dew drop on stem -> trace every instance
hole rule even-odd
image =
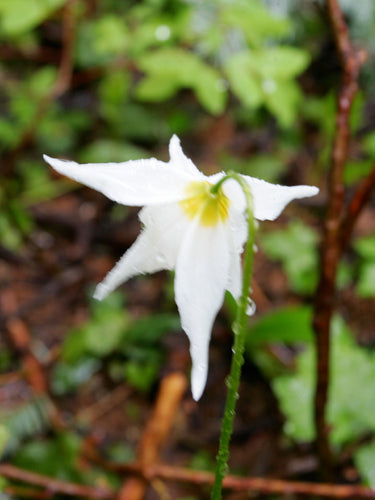
[[[248,300],[246,312],[247,316],[251,316],[255,314],[256,310],[256,305],[254,301],[249,297]]]

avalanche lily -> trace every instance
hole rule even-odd
[[[170,161],[166,163],[153,158],[117,163],[95,164],[78,164],[74,162],[56,159],[44,155],[44,159],[58,172],[101,192],[114,201],[125,205],[144,206],[138,215],[144,228],[136,241],[97,287],[94,296],[100,301],[118,286],[135,275],[175,269],[175,298],[181,320],[182,327],[189,339],[192,362],[191,380],[193,397],[197,401],[201,396],[207,380],[209,342],[214,320],[223,302],[225,290],[229,291],[236,300],[240,296],[242,279],[241,254],[247,237],[246,206],[243,191],[236,181],[228,179],[221,184],[216,185],[226,174],[222,172],[211,176],[205,176],[182,151],[178,137],[174,134],[169,145]],[[291,200],[316,195],[319,188],[304,185],[291,187],[276,185],[244,175],[253,195],[253,216],[259,220],[274,220]]]

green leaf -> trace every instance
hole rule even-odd
[[[375,487],[375,442],[374,440],[367,444],[362,446],[354,452],[354,461],[357,469],[367,486],[374,489]]]
[[[77,467],[78,456],[81,446],[81,439],[76,435],[69,433],[61,433],[56,438],[45,441],[40,440],[25,444],[13,459],[13,463],[17,466],[35,472],[39,472],[58,479],[82,482],[82,475],[79,467]]]
[[[285,18],[277,17],[272,14],[262,3],[257,0],[247,1],[242,1],[222,3],[220,11],[219,23],[225,25],[230,26],[237,29],[240,28],[249,44],[256,47],[265,42],[267,38],[272,38],[285,36],[290,30],[290,22]]]
[[[271,232],[267,234],[263,234],[261,244],[264,251],[269,258],[281,261],[290,283],[292,289],[300,293],[311,293],[315,288],[317,280],[317,267],[318,263],[317,242],[317,233],[301,222],[295,221],[290,224],[286,229]]]
[[[160,101],[170,97],[176,93],[178,89],[187,88],[191,88],[196,94],[198,99],[204,108],[213,114],[218,114],[222,112],[224,108],[226,100],[226,93],[221,83],[221,78],[219,73],[213,67],[209,66],[195,54],[179,48],[161,48],[143,56],[139,61],[139,66],[147,75],[140,83],[137,88],[136,94],[139,99],[150,101]]]
[[[358,282],[356,287],[356,291],[361,298],[367,298],[375,296],[375,261],[371,262],[367,262],[361,265],[360,270]]]
[[[148,392],[156,380],[160,370],[161,362],[149,361],[148,362],[140,363],[136,361],[128,361],[124,366],[124,372],[125,378],[127,382],[138,390],[142,392]]]
[[[9,429],[4,425],[0,423],[0,457],[2,457],[5,450],[6,449],[11,436],[10,435]]]
[[[17,35],[35,27],[49,17],[55,10],[63,5],[66,0],[35,0],[31,1],[27,0],[0,0],[0,25],[3,31],[9,35]]]
[[[366,236],[361,238],[359,238],[355,241],[354,246],[355,249],[363,259],[373,261],[375,261],[375,236],[371,235],[370,236]]]
[[[258,108],[263,102],[263,94],[260,79],[253,72],[253,67],[251,61],[251,56],[249,52],[242,52],[235,55],[228,60],[224,67],[225,73],[229,81],[231,90],[244,104],[250,108]]]
[[[293,125],[296,118],[299,107],[302,100],[302,95],[298,86],[294,81],[278,81],[273,88],[271,92],[267,91],[264,100],[267,108],[278,120],[283,127],[289,127]],[[263,83],[263,87],[265,90],[265,83],[267,80]]]
[[[341,319],[336,317],[332,323],[331,338],[332,345],[331,360],[331,384],[329,389],[330,397],[328,404],[328,419],[331,428],[330,439],[333,444],[340,445],[357,438],[366,432],[375,430],[375,424],[373,416],[375,411],[375,401],[373,397],[373,382],[375,375],[375,355],[356,345],[346,325]],[[309,344],[304,352],[297,356],[295,374],[274,378],[272,385],[278,398],[283,412],[286,417],[285,431],[291,437],[299,441],[311,441],[314,437],[313,414],[313,401],[315,386],[315,345]]]
[[[99,357],[104,357],[119,347],[124,338],[126,329],[129,324],[129,318],[126,314],[122,305],[121,294],[114,293],[106,300],[102,302],[95,301],[92,306],[93,318],[80,327],[72,330],[65,339],[62,352],[63,359],[71,363],[75,362],[84,354],[90,354]]]
[[[82,149],[82,150],[79,156],[80,161],[84,163],[90,163],[95,162],[99,163],[114,162],[123,162],[128,160],[132,160],[144,158],[148,155],[144,150],[129,143],[117,141],[110,139],[99,139]]]
[[[81,358],[68,363],[63,360],[56,364],[53,370],[51,384],[52,390],[55,395],[64,395],[73,392],[78,389],[80,385],[90,380],[93,375],[98,372],[101,367],[101,362],[97,359],[90,357],[79,357]]]
[[[270,342],[287,342],[285,343],[311,342],[313,338],[313,333],[311,325],[312,317],[312,312],[310,307],[304,306],[290,306],[272,312],[268,314],[263,315],[249,330],[247,338],[247,343],[249,347],[255,344]]]
[[[276,48],[261,49],[252,51],[248,50],[240,52],[229,59],[225,65],[224,69],[233,92],[240,98],[243,103],[251,108],[256,108],[263,104],[275,115],[283,126],[291,126],[296,116],[297,108],[301,101],[301,93],[293,78],[305,69],[309,61],[309,56],[305,51],[291,47],[274,47]]]
[[[161,337],[167,332],[180,329],[180,322],[179,317],[175,314],[170,314],[166,313],[164,314],[157,314],[147,317],[140,318],[130,324],[126,332],[126,338],[128,343],[135,343],[138,345],[153,345],[158,342]]]

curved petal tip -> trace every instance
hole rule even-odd
[[[201,397],[206,386],[208,366],[206,365],[200,364],[197,366],[193,363],[191,374],[191,388],[193,399],[197,402]]]

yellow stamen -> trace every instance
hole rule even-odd
[[[180,202],[180,204],[185,214],[189,219],[193,219],[198,216],[202,225],[205,226],[215,226],[220,222],[224,222],[228,217],[229,200],[220,187],[215,194],[211,190],[213,185],[206,181],[202,182],[194,181],[187,185],[185,190],[186,198]]]

